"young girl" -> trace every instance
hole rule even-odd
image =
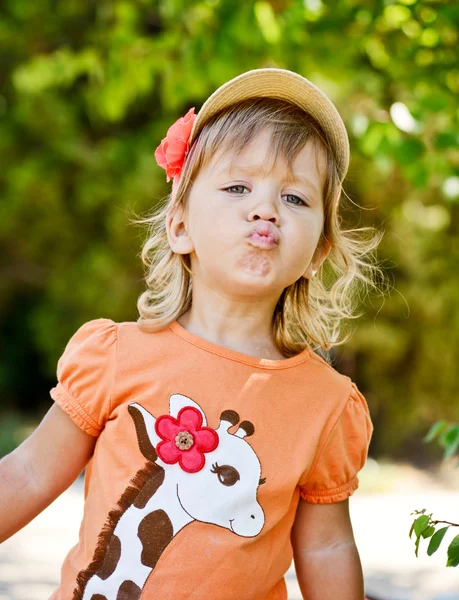
[[[375,286],[370,274],[381,273],[378,266],[362,258],[379,243],[379,233],[366,241],[342,229],[338,206],[349,161],[348,137],[342,119],[328,97],[307,79],[288,70],[269,68],[246,72],[217,89],[195,116],[193,107],[171,127],[154,155],[173,185],[165,204],[145,220],[151,230],[141,256],[148,267],[146,291],[138,299],[139,321],[116,323],[104,317],[84,323],[71,338],[57,364],[58,383],[50,392],[55,402],[35,432],[0,463],[0,514],[0,542],[14,534],[59,496],[85,468],[85,509],[78,542],[68,553],[53,600],[160,600],[176,598],[207,600],[286,600],[285,576],[293,557],[302,594],[309,600],[364,600],[362,569],[349,516],[348,499],[358,487],[358,473],[365,463],[373,429],[366,400],[350,377],[340,374],[320,352],[349,339],[340,335],[340,320],[352,317],[357,285]]]

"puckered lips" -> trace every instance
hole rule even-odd
[[[269,223],[263,223],[261,224],[256,224],[252,229],[246,239],[253,246],[264,249],[268,249],[278,245],[280,236],[276,228]]]

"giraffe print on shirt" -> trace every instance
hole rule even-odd
[[[189,397],[174,393],[169,400],[169,414],[156,418],[138,403],[128,404],[128,410],[133,420],[140,450],[147,461],[143,469],[137,472],[119,500],[116,509],[111,511],[100,534],[91,564],[78,574],[73,600],[139,600],[146,581],[165,549],[182,529],[194,520],[225,528],[240,536],[253,537],[260,533],[264,524],[264,512],[257,500],[257,488],[266,480],[260,479],[261,467],[257,454],[245,439],[255,432],[252,422],[242,421],[234,435],[227,431],[239,422],[239,416],[235,411],[226,410],[221,413],[219,427],[214,430],[208,427],[205,414],[201,407]]]

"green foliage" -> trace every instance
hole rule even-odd
[[[438,549],[446,533],[450,526],[448,526],[441,528],[432,536],[426,553],[430,556]]]
[[[409,536],[411,539],[413,532],[415,535],[415,554],[417,558],[421,539],[426,539],[431,538],[426,553],[430,556],[437,551],[450,526],[454,526],[459,527],[459,524],[450,523],[448,526],[436,530],[435,527],[438,523],[444,523],[444,521],[435,521],[431,519],[432,515],[425,515],[425,509],[419,511],[415,510],[412,514],[417,514],[421,515],[414,520],[409,531]],[[455,567],[459,565],[459,535],[456,535],[449,544],[447,550],[447,558],[446,567]]]
[[[0,239],[3,275],[0,290],[2,323],[12,323],[0,351],[2,406],[36,409],[50,402],[45,391],[55,382],[56,362],[71,334],[86,320],[103,316],[119,320],[137,319],[136,300],[143,289],[139,253],[145,233],[129,223],[129,217],[148,210],[170,189],[152,154],[172,123],[194,105],[197,112],[210,93],[230,78],[246,70],[266,66],[286,67],[307,76],[330,96],[346,123],[351,142],[351,164],[344,188],[353,202],[342,201],[346,226],[381,226],[386,234],[378,254],[396,285],[391,297],[369,303],[340,361],[340,348],[335,348],[338,368],[357,378],[369,401],[375,426],[371,453],[401,457],[439,413],[452,420],[457,391],[455,358],[459,352],[458,278],[453,276],[459,261],[458,230],[459,198],[457,168],[457,95],[459,87],[457,64],[457,9],[453,3],[420,1],[393,2],[274,0],[235,2],[231,0],[101,0],[97,2],[6,0],[0,17],[1,87],[0,96]],[[21,362],[12,360],[9,351],[19,327],[28,341]],[[24,372],[33,368],[41,376],[43,384],[24,386]],[[17,306],[28,307],[22,315]]]
[[[455,454],[459,447],[459,424],[449,423],[443,419],[433,424],[424,438],[423,441],[427,443],[432,441],[437,438],[438,443],[444,450],[443,458],[447,459]],[[457,462],[455,467],[459,467],[459,462]]]
[[[413,514],[421,514],[414,521],[409,532],[410,539],[414,531],[416,536],[415,545],[415,554],[417,558],[421,538],[427,538],[432,537],[426,551],[429,556],[436,552],[450,526],[454,526],[459,527],[459,524],[450,523],[445,527],[436,530],[435,527],[438,523],[447,523],[446,521],[432,520],[432,512],[429,516],[424,514],[426,509],[419,511],[415,510]],[[438,443],[444,448],[444,459],[450,458],[457,450],[459,446],[459,424],[449,424],[446,420],[442,419],[432,424],[429,430],[422,440],[427,444],[436,439]],[[446,566],[459,566],[459,535],[456,535],[450,543],[447,550],[447,561]],[[455,468],[459,467],[458,461]]]
[[[448,561],[446,566],[451,566],[455,567],[459,565],[459,535],[457,535],[450,544],[448,548]]]

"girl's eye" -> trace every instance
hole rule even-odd
[[[302,199],[295,195],[291,194],[286,194],[285,197],[295,198],[297,202],[292,202],[293,205],[300,206],[300,205],[309,206]],[[247,189],[246,186],[242,185],[235,185],[225,188],[224,187],[224,191],[228,191],[231,193],[243,193],[241,192],[233,192],[230,190],[234,190],[238,188],[241,189]]]
[[[237,188],[240,188],[247,189],[246,186],[240,185],[234,185],[236,186],[231,186],[227,188],[224,188],[225,191],[228,191],[233,190]]]
[[[308,205],[302,200],[302,199],[295,195],[289,194],[285,195],[292,198],[294,198],[300,202],[302,204],[306,206]],[[293,204],[298,205],[300,205],[294,202]]]

